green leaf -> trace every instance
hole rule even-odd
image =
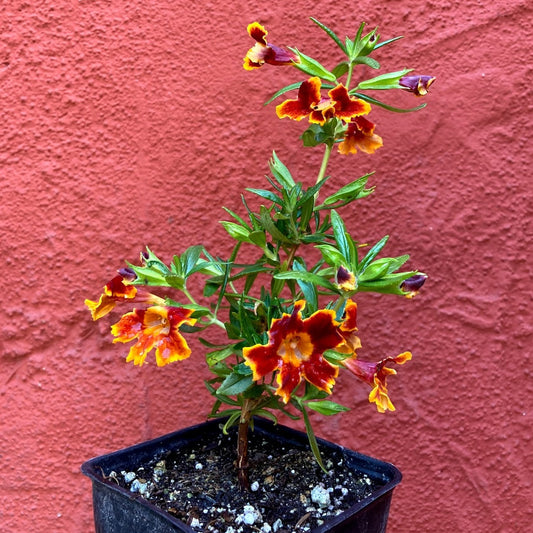
[[[307,402],[307,407],[323,415],[329,416],[337,414],[342,412],[346,412],[350,410],[350,409],[335,402],[326,400],[318,400],[320,401]]]
[[[358,271],[362,274],[367,267],[384,247],[390,236],[385,236],[369,250],[359,265]]]
[[[269,200],[280,205],[284,205],[282,201],[276,194],[271,191],[260,189],[250,188],[246,188],[245,190],[261,197]]]
[[[343,265],[343,266],[347,266],[347,261],[343,254],[339,250],[333,246],[328,244],[323,244],[315,246],[320,251],[325,262],[329,265],[336,267]]]
[[[241,242],[245,242],[250,243],[251,241],[249,236],[250,234],[250,230],[238,224],[232,222],[226,221],[221,221],[221,223],[230,236],[236,240]]]
[[[346,47],[339,38],[333,31],[313,17],[309,18],[324,31],[328,34],[328,35],[339,47],[345,53],[347,53]]]
[[[349,63],[345,61],[344,61],[340,63],[332,70],[332,73],[336,76],[337,80],[339,78],[348,72],[349,68]]]
[[[370,176],[375,173],[371,172],[344,186],[335,193],[327,197],[324,201],[324,207],[339,202],[349,202],[362,197],[367,196],[373,192],[374,188],[366,190],[364,188]],[[365,194],[360,194],[364,191]]]
[[[397,71],[380,75],[374,78],[360,82],[354,91],[365,90],[377,90],[400,89],[399,80],[414,69],[404,69],[401,71]]]
[[[315,312],[318,308],[318,295],[315,284],[302,280],[296,280],[302,292],[307,303],[307,306],[310,312]],[[298,259],[293,262],[293,270],[300,272],[307,272],[305,265],[302,260]]]
[[[314,59],[300,52],[295,48],[288,48],[292,51],[298,55],[300,59],[299,63],[294,62],[294,66],[305,73],[311,76],[316,76],[322,79],[327,80],[331,82],[336,82],[336,78],[334,74],[329,71],[318,62]]]
[[[359,56],[353,60],[354,65],[355,64],[364,64],[376,70],[380,68],[380,66],[379,62],[372,58],[368,56]]]
[[[313,430],[311,424],[310,420],[304,405],[300,402],[299,404],[302,412],[307,435],[310,446],[316,461],[324,472],[327,473],[327,471],[323,463],[322,459],[316,438]]]
[[[231,345],[226,347],[219,350],[213,351],[206,354],[206,361],[209,367],[219,363],[234,353],[234,347],[235,346]]]
[[[277,227],[272,219],[270,213],[264,206],[260,206],[260,216],[261,222],[266,231],[270,233],[275,241],[287,243],[292,243],[292,241],[285,236]]]
[[[300,87],[302,82],[298,82],[289,85],[279,90],[266,101],[264,105],[267,105],[280,96],[288,92],[299,88]]]
[[[220,386],[217,391],[217,395],[230,396],[241,394],[251,387],[253,383],[253,379],[252,374],[250,369],[250,375],[243,375],[235,372],[231,374],[224,380]]]
[[[273,156],[269,163],[270,170],[273,176],[284,189],[290,189],[296,185],[289,170],[281,161],[277,156],[275,152],[273,152]]]
[[[349,264],[353,264],[353,259],[347,236],[346,228],[342,219],[335,210],[331,210],[331,221],[335,240],[337,244],[338,248]]]
[[[190,247],[181,255],[180,260],[182,266],[182,270],[184,278],[187,278],[194,270],[197,264],[201,254],[203,250],[203,246],[199,245],[195,245]]]
[[[390,39],[377,44],[376,45],[374,48],[374,50],[376,50],[391,43],[403,38],[403,36],[397,36],[399,37],[392,38]]]
[[[290,271],[288,272],[281,272],[274,275],[275,279],[283,280],[290,279],[299,280],[321,286],[336,292],[335,286],[330,282],[319,275],[309,272],[302,272]]]
[[[248,225],[240,216],[229,209],[225,207],[222,207],[222,210],[223,209],[235,219],[238,223],[244,227],[246,227],[249,229],[251,229]]]
[[[419,273],[417,271],[410,271],[387,275],[378,280],[361,281],[358,286],[358,291],[372,292],[390,294],[405,295],[404,291],[401,290],[400,286],[403,281]]]
[[[419,105],[412,108],[398,108],[385,103],[378,100],[367,95],[362,93],[354,92],[353,95],[367,102],[381,107],[389,111],[399,113],[405,113],[414,112],[425,108],[427,104],[423,103]]]

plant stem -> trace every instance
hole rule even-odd
[[[345,85],[346,89],[349,90],[349,88],[351,81],[354,66],[352,62],[350,61],[349,65],[348,72]]]
[[[241,490],[249,491],[250,486],[248,472],[248,434],[250,421],[252,412],[251,409],[251,402],[249,399],[245,399],[242,407],[238,430],[237,457],[237,465],[238,479]]]
[[[334,144],[326,144],[326,146],[322,162],[316,182],[317,183],[319,182],[324,178],[329,160],[332,151],[333,145]]]

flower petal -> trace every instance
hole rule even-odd
[[[340,143],[338,149],[340,153],[345,155],[351,153],[356,153],[358,149],[369,154],[373,153],[384,144],[382,138],[374,133],[375,125],[363,117],[355,117],[348,125],[344,140]]]
[[[354,117],[367,114],[371,111],[371,105],[360,99],[350,97],[347,89],[341,83],[327,93],[334,102],[334,106],[335,116],[339,118],[347,121]]]
[[[308,80],[304,81],[300,86],[297,100],[289,99],[280,104],[276,108],[276,113],[279,118],[289,118],[293,120],[299,121],[308,116],[313,112],[317,113],[314,120],[318,121],[322,116],[322,123],[326,121],[322,114],[322,110],[315,110],[314,107],[318,106],[322,99],[320,91],[321,85],[321,80],[317,77],[313,77]]]

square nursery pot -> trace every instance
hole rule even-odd
[[[96,533],[195,533],[212,530],[186,524],[168,512],[162,510],[140,496],[117,484],[114,473],[129,472],[155,458],[163,457],[171,450],[187,447],[212,436],[213,444],[221,437],[220,420],[213,420],[208,422],[187,428],[153,440],[89,460],[82,465],[81,472],[92,480],[94,518]],[[372,483],[372,493],[339,514],[329,517],[312,529],[293,528],[293,531],[309,531],[313,533],[335,532],[340,533],[385,533],[393,488],[401,481],[401,473],[395,466],[355,452],[321,439],[317,439],[320,450],[325,454],[331,451],[342,454],[343,467],[364,475],[368,484]],[[287,446],[301,450],[309,450],[307,434],[257,417],[254,421],[254,435],[273,440],[276,446]],[[277,531],[275,529],[242,526],[241,531]],[[226,530],[235,533],[240,530],[234,524]],[[281,533],[291,530],[277,527]],[[222,529],[214,529],[220,533],[227,533]]]

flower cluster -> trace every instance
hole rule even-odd
[[[202,245],[193,246],[174,256],[168,265],[149,249],[141,253],[139,265],[129,264],[106,284],[98,300],[85,300],[94,321],[102,318],[119,306],[130,307],[110,329],[116,343],[131,343],[125,360],[141,367],[153,350],[158,367],[189,358],[191,351],[185,337],[215,328],[224,330],[228,341],[218,346],[200,337],[207,348],[205,358],[213,377],[205,382],[215,401],[210,416],[224,418],[224,431],[238,423],[241,437],[255,414],[275,418],[276,411],[303,417],[314,454],[320,462],[308,411],[331,415],[345,411],[349,408],[328,399],[341,372],[346,370],[370,388],[368,398],[381,413],[395,409],[389,395],[387,379],[397,373],[393,365],[403,365],[413,356],[407,351],[375,361],[362,360],[357,353],[362,349],[357,323],[356,293],[366,291],[412,297],[418,293],[428,276],[416,270],[400,270],[410,256],[381,257],[388,235],[370,246],[360,244],[348,231],[339,210],[373,193],[374,187],[367,188],[369,173],[337,188],[323,199],[322,187],[330,178],[325,174],[334,146],[339,154],[373,153],[384,144],[369,117],[374,106],[393,112],[419,111],[425,104],[403,110],[370,96],[368,92],[398,89],[424,97],[435,77],[413,74],[407,69],[386,73],[351,85],[358,65],[379,69],[379,63],[372,55],[380,48],[395,42],[395,38],[380,42],[376,29],[364,35],[364,23],[358,29],[354,39],[341,40],[331,29],[312,18],[342,52],[342,58],[332,70],[294,48],[281,48],[266,41],[267,30],[256,21],[248,26],[248,33],[255,43],[243,59],[244,70],[253,71],[268,65],[295,68],[301,79],[275,92],[269,103],[293,91],[297,92],[276,105],[277,117],[297,121],[308,120],[301,138],[305,147],[323,146],[323,159],[314,182],[307,186],[296,179],[274,151],[269,164],[271,189],[245,189],[261,201],[260,209],[254,212],[245,201],[245,216],[226,210],[231,219],[221,223],[236,245],[227,260],[213,255]],[[186,287],[190,278],[204,281],[203,302],[193,297]],[[253,262],[237,261],[242,245],[255,249],[257,256]],[[246,465],[246,446],[239,437],[238,465]],[[162,298],[146,289],[152,285],[173,293]],[[321,258],[312,263],[305,249],[314,248]],[[240,470],[239,478],[246,487],[246,475]]]

